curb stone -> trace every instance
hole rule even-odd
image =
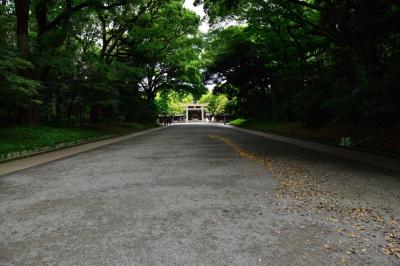
[[[128,135],[134,133],[138,133],[136,132],[131,132],[131,133],[120,135],[107,135],[100,137],[86,139],[82,139],[75,141],[71,142],[59,143],[54,146],[48,146],[29,150],[25,150],[14,152],[0,154],[0,163],[24,158],[44,153],[58,150],[75,146],[89,143],[107,139],[121,136]]]
[[[282,142],[309,149],[317,151],[352,160],[397,172],[400,172],[400,160],[394,157],[390,157],[382,155],[375,153],[371,153],[359,150],[346,148],[347,147],[337,146],[304,140],[265,132],[242,128],[229,125],[225,125],[224,127],[254,135]]]
[[[80,143],[72,146],[60,148],[42,152],[22,158],[14,159],[10,160],[0,163],[0,177],[25,169],[57,160],[102,147],[115,143],[150,133],[160,130],[166,127],[158,127],[146,130],[119,136],[115,136],[104,139],[98,141],[94,141],[86,143]]]

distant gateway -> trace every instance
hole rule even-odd
[[[206,122],[205,118],[206,112],[207,104],[188,104],[184,106],[186,111],[186,123],[189,123],[189,121],[197,121]]]

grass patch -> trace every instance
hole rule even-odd
[[[274,133],[282,135],[291,136],[301,138],[316,140],[327,143],[338,144],[343,136],[353,136],[348,127],[320,127],[306,128],[299,122],[277,122],[260,120],[256,120],[236,119],[238,120],[232,121],[231,125],[247,128],[255,130]]]
[[[246,124],[247,120],[245,119],[240,118],[235,120],[234,120],[229,123],[230,125],[235,126],[242,126]]]
[[[231,122],[230,125],[261,131],[273,133],[292,137],[310,140],[330,144],[339,145],[343,137],[350,137],[352,140],[352,147],[363,149],[371,151],[385,153],[400,157],[400,129],[375,129],[365,128],[358,125],[328,125],[320,127],[306,128],[299,122],[277,122],[258,120],[237,119]]]
[[[230,123],[230,125],[252,129],[260,131],[273,132],[282,134],[287,135],[297,134],[298,135],[304,135],[301,133],[306,133],[304,132],[300,132],[303,130],[301,124],[299,123],[294,122],[286,123],[279,123],[270,121],[258,120],[236,119]]]
[[[132,132],[143,130],[149,128],[154,127],[154,125],[146,125],[135,123],[117,123],[113,124],[90,124],[85,126],[84,129],[94,130],[97,131],[113,135],[119,135],[127,133]]]
[[[89,140],[89,139],[126,134],[146,129],[151,127],[151,125],[143,125],[135,123],[118,123],[120,124],[88,125],[81,128],[65,128],[45,126],[36,126],[32,127],[26,126],[20,126],[0,128],[0,154],[2,154],[27,150],[32,150],[47,147],[54,147],[58,144]]]

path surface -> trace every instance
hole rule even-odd
[[[400,258],[396,257],[399,242],[400,194],[400,175],[396,173],[283,143],[220,127],[193,125],[171,127],[8,175],[0,177],[0,265],[210,265],[399,265]]]

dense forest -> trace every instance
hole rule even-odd
[[[2,124],[33,124],[78,125],[86,122],[133,121],[139,122],[153,120],[157,113],[179,108],[168,107],[167,102],[185,99],[198,100],[207,92],[205,84],[215,84],[214,94],[229,97],[228,109],[221,111],[235,116],[275,121],[297,121],[308,127],[330,124],[356,124],[371,128],[395,128],[400,126],[400,2],[396,0],[307,1],[291,0],[196,0],[195,4],[204,6],[211,29],[207,34],[199,33],[200,17],[184,7],[184,0],[18,0],[12,1],[2,0],[0,7],[0,102],[0,120]]]
[[[286,121],[300,121],[309,126],[317,126],[331,122],[336,123],[355,123],[371,127],[385,127],[400,126],[400,2],[393,0],[372,1],[360,0],[345,1],[251,0],[206,0],[196,2],[204,4],[211,22],[216,24],[221,22],[238,21],[240,26],[233,26],[215,31],[208,36],[208,55],[206,59],[208,81],[219,84],[216,91],[224,93],[237,102],[237,111],[243,116],[251,116],[269,120]]]
[[[183,2],[178,0],[133,0],[129,1],[71,0],[48,1],[44,0],[22,0],[8,1],[2,0],[0,7],[0,70],[0,120],[2,124],[35,124],[42,123],[58,125],[75,125],[87,122],[93,123],[115,121],[135,121],[139,122],[153,120],[156,112],[154,102],[158,93],[169,91],[181,93],[190,93],[198,97],[205,91],[201,70],[200,54],[202,47],[202,39],[198,29],[200,18],[193,12],[183,8]]]

